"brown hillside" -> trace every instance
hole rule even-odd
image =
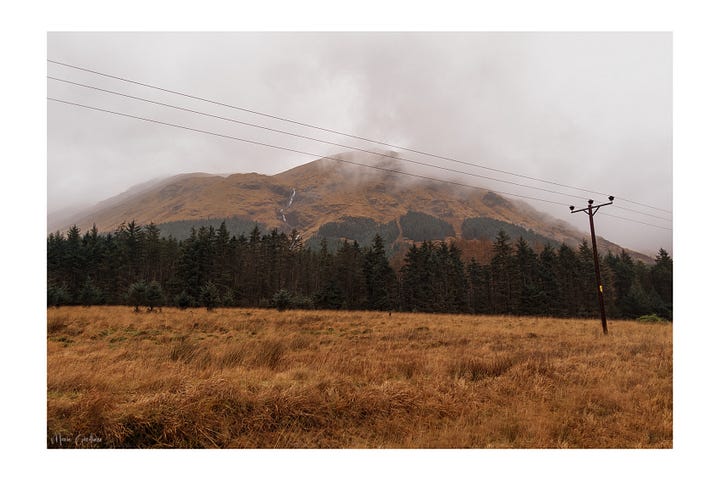
[[[96,224],[99,231],[112,231],[124,222],[133,220],[141,224],[210,218],[239,217],[262,223],[269,227],[287,231],[295,228],[307,239],[324,224],[348,217],[367,217],[382,223],[396,220],[411,210],[440,218],[451,225],[459,237],[463,220],[473,217],[487,217],[521,226],[549,238],[574,246],[583,239],[583,234],[569,224],[539,212],[525,203],[507,199],[492,192],[407,177],[400,174],[349,164],[341,161],[370,164],[391,170],[402,170],[403,166],[393,159],[371,160],[368,155],[348,154],[335,157],[340,160],[320,159],[273,176],[250,173],[225,176],[202,174],[179,175],[145,188],[130,191],[102,202],[84,216],[73,221],[84,231]],[[621,247],[599,238],[600,249],[618,252]],[[650,259],[638,253],[637,258]]]

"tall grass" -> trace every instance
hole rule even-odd
[[[672,448],[672,325],[610,321],[610,335],[603,336],[598,321],[537,318],[489,317],[361,312],[285,311],[224,309],[214,311],[165,309],[161,312],[135,313],[124,307],[61,308],[48,310],[48,447],[195,448]],[[77,438],[101,441],[76,442]]]

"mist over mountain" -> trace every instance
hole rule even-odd
[[[408,176],[401,162],[392,158],[394,152],[386,152],[379,158],[366,154],[344,153],[310,162],[275,175],[240,173],[225,175],[191,173],[145,182],[61,221],[48,219],[48,231],[64,230],[75,223],[83,232],[95,226],[102,232],[112,232],[124,222],[165,224],[216,219],[239,219],[243,225],[259,224],[266,228],[289,232],[295,229],[305,240],[322,237],[363,241],[378,231],[390,245],[397,247],[412,241],[456,239],[465,251],[486,250],[500,228],[514,237],[522,236],[538,249],[545,243],[577,245],[587,236],[568,223],[538,211],[526,203],[480,188],[463,187],[456,184]],[[618,253],[623,247],[598,237],[599,250]],[[646,255],[632,251],[634,258],[651,261]]]

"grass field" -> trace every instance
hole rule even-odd
[[[151,448],[673,448],[672,325],[609,321],[609,336],[603,336],[599,320],[411,314],[395,313],[221,309],[214,311],[165,309],[161,312],[133,313],[130,307],[65,307],[47,310],[47,447]]]

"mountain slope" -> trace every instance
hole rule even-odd
[[[582,241],[584,234],[566,222],[555,219],[522,202],[507,199],[489,191],[458,187],[444,183],[412,178],[391,171],[402,171],[403,166],[393,159],[371,160],[368,155],[340,154],[337,160],[320,159],[273,176],[250,173],[225,176],[202,174],[179,175],[141,188],[136,188],[100,203],[82,217],[72,220],[84,231],[96,224],[100,231],[112,231],[124,222],[134,220],[140,224],[235,217],[264,224],[267,228],[288,231],[295,228],[306,238],[312,237],[324,225],[350,218],[365,218],[381,224],[396,222],[403,238],[401,219],[407,219],[409,212],[431,216],[452,227],[456,237],[460,237],[465,220],[481,217],[515,225],[542,237],[573,246]],[[622,248],[599,237],[599,249],[617,252]],[[381,170],[343,163],[342,161],[370,164],[385,170]],[[635,254],[636,258],[650,259],[642,254]]]

